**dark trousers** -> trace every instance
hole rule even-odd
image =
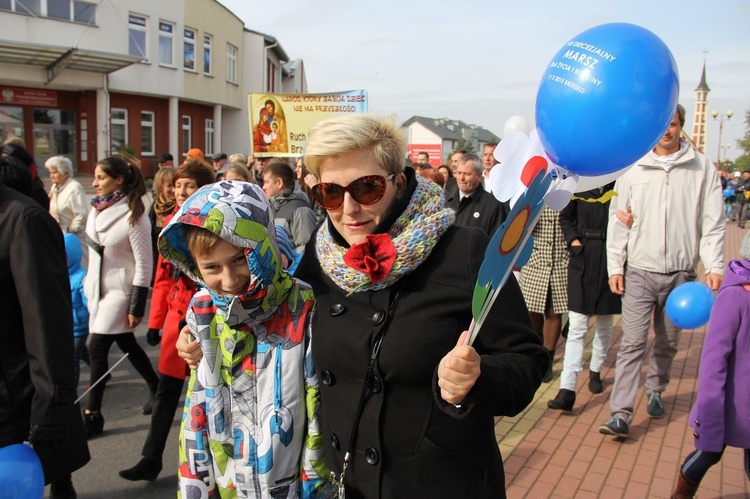
[[[744,202],[746,203],[740,203],[739,206],[738,221],[738,225],[740,228],[744,228],[745,224],[748,214],[748,208],[750,207],[750,203]]]
[[[80,366],[80,361],[83,360],[86,364],[90,364],[86,343],[87,339],[87,336],[76,336],[74,339],[74,386],[77,388],[79,382]]]
[[[105,374],[108,369],[108,356],[111,345],[115,342],[123,352],[128,353],[128,360],[147,383],[151,392],[155,392],[158,384],[158,378],[146,354],[137,342],[132,331],[118,334],[101,334],[91,333],[88,348],[91,368],[90,383],[92,385]],[[106,383],[101,382],[90,391],[86,409],[95,412],[100,410]]]
[[[155,461],[161,461],[170,429],[173,423],[178,406],[185,380],[176,378],[159,373],[159,380],[154,399],[149,433],[143,447],[142,456]]]
[[[718,463],[721,459],[724,451],[718,452],[712,452],[695,450],[687,457],[682,466],[682,470],[685,476],[693,483],[700,483],[710,467]],[[744,449],[744,456],[745,472],[750,480],[750,449]]]

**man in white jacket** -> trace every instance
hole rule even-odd
[[[665,315],[665,303],[668,295],[676,286],[696,279],[696,267],[700,257],[706,270],[706,285],[717,291],[723,279],[723,251],[725,228],[720,180],[715,166],[679,136],[685,121],[685,109],[679,104],[675,115],[664,135],[653,149],[617,180],[614,190],[619,194],[611,201],[607,240],[609,284],[613,293],[622,295],[622,338],[616,361],[615,378],[610,400],[611,419],[599,427],[600,433],[624,437],[628,436],[647,344],[649,328],[653,314],[655,339],[645,384],[648,399],[647,412],[651,418],[661,418],[665,411],[660,397],[670,380],[671,365],[677,350],[680,329],[670,322]]]

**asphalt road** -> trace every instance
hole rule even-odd
[[[148,432],[151,417],[141,414],[141,408],[148,398],[148,387],[126,359],[116,367],[106,388],[102,408],[105,421],[103,434],[89,441],[91,460],[87,465],[73,474],[73,482],[80,499],[106,498],[110,499],[129,498],[175,498],[177,490],[178,435],[182,404],[179,406],[163,458],[163,470],[155,482],[131,482],[120,477],[117,471],[134,466],[141,457],[141,450]],[[140,326],[136,332],[136,337],[156,368],[159,348],[149,346],[145,340],[146,326]],[[89,368],[82,362],[80,379],[79,394],[84,392],[89,382]],[[113,365],[124,355],[115,344],[110,351],[109,366]],[[50,493],[47,487],[45,498]]]

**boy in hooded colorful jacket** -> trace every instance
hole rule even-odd
[[[181,498],[236,497],[281,498],[314,497],[328,472],[323,457],[323,445],[317,414],[319,400],[318,383],[311,357],[310,332],[315,307],[311,288],[282,270],[272,211],[261,188],[251,183],[223,181],[200,189],[187,200],[160,236],[158,246],[162,255],[204,288],[196,294],[188,311],[187,324],[200,345],[203,357],[197,370],[191,372],[185,409],[180,431],[179,467],[178,474]]]
[[[82,249],[78,236],[71,233],[64,233],[64,239],[72,299],[74,344],[74,386],[78,386],[80,370],[80,361],[84,360],[88,365],[88,354],[86,343],[89,331],[89,315],[86,298],[83,291],[83,281],[87,272],[81,267]]]
[[[695,450],[686,458],[680,470],[676,489],[672,497],[678,499],[694,497],[699,485],[709,468],[720,461],[726,445],[744,449],[744,460],[745,472],[750,480],[750,389],[748,383],[750,379],[750,232],[744,238],[740,249],[741,259],[728,262],[725,277],[712,310],[700,360],[697,399],[688,420],[690,426],[694,428]]]

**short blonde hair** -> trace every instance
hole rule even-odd
[[[228,157],[228,161],[234,163],[239,163],[244,165],[247,163],[247,159],[244,154],[238,153],[234,154],[233,154]]]
[[[335,117],[319,122],[310,129],[306,146],[304,159],[308,170],[320,178],[320,166],[326,159],[338,157],[351,152],[362,150],[371,152],[376,162],[390,174],[398,174],[404,171],[406,150],[405,132],[397,123],[394,116],[384,117],[363,113]]]
[[[185,224],[183,227],[183,231],[190,253],[194,259],[198,257],[205,256],[211,253],[216,246],[222,241],[221,237],[204,228]]]

